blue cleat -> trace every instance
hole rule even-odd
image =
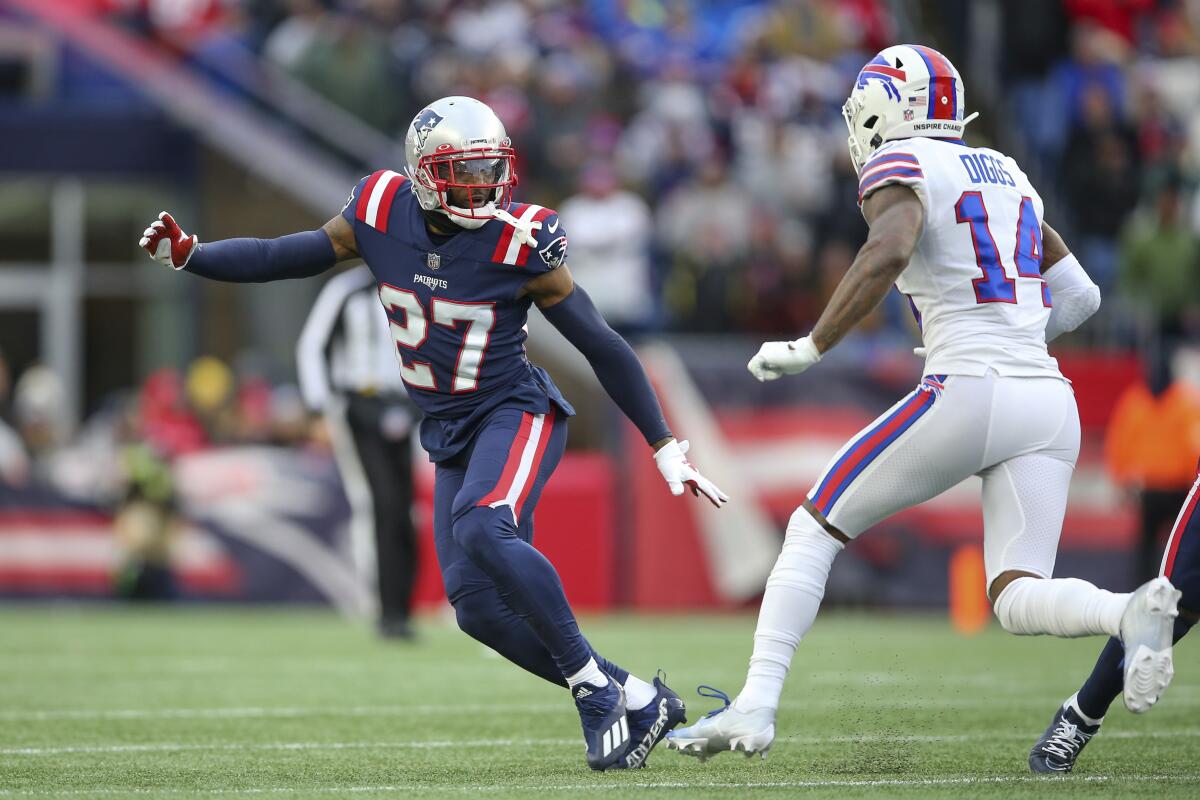
[[[627,719],[624,689],[610,678],[608,684],[602,687],[587,683],[578,684],[571,691],[580,715],[586,746],[586,757],[588,765],[594,770],[600,771],[617,767],[629,748],[630,744],[629,724]]]
[[[1100,724],[1088,725],[1069,705],[1064,704],[1057,711],[1049,726],[1029,753],[1029,766],[1034,773],[1067,773],[1071,771],[1079,754],[1090,740],[1100,730]]]
[[[644,767],[651,750],[676,726],[686,721],[686,709],[684,701],[657,676],[652,681],[657,693],[653,701],[641,709],[628,711],[628,717],[632,746],[618,767],[631,769]]]

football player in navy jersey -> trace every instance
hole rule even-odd
[[[658,678],[648,684],[597,654],[580,632],[554,567],[532,546],[533,508],[564,450],[567,418],[575,413],[546,372],[528,361],[524,348],[526,315],[532,304],[587,357],[602,385],[654,449],[654,458],[672,494],[681,495],[686,487],[721,507],[729,498],[685,459],[689,443],[673,438],[644,369],[627,343],[607,325],[566,267],[567,237],[553,209],[512,202],[515,152],[501,122],[488,106],[470,97],[445,97],[417,114],[405,137],[405,174],[382,169],[359,181],[342,212],[319,229],[269,240],[240,238],[201,244],[163,211],[139,242],[153,258],[175,269],[222,281],[259,282],[316,275],[347,259],[363,258],[374,274],[410,396],[423,412],[420,439],[436,466],[434,540],[447,594],[462,630],[526,670],[571,690],[581,718],[589,765],[594,769],[640,767],[665,733],[684,720],[684,702]]]

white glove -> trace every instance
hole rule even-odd
[[[747,367],[751,374],[760,381],[774,380],[786,374],[799,374],[819,361],[822,357],[809,335],[795,341],[767,342],[763,344],[758,352],[749,362]]]
[[[924,359],[927,357],[928,351],[926,347],[922,345],[913,348],[913,354],[919,358]]]
[[[700,474],[696,468],[687,461],[685,455],[691,445],[688,441],[672,440],[654,453],[656,464],[667,483],[672,494],[676,496],[682,495],[686,484],[696,497],[702,493],[718,508],[730,499],[717,486]]]

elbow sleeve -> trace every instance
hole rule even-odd
[[[1062,334],[1076,329],[1099,309],[1101,302],[1100,288],[1091,280],[1074,255],[1068,255],[1050,268],[1043,276],[1050,291],[1052,306],[1046,329],[1046,342],[1050,341]]]

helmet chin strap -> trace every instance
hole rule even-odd
[[[466,209],[449,205],[450,211],[440,207],[432,210],[444,215],[455,224],[466,229],[473,230],[480,228],[492,219],[496,219],[513,227],[517,241],[531,247],[537,247],[536,231],[541,229],[543,222],[532,220],[522,220],[515,217],[505,210],[496,206],[493,201],[477,209]],[[471,212],[491,212],[486,216],[471,216]]]
[[[531,219],[523,221],[513,216],[503,209],[495,208],[494,217],[511,226],[515,229],[515,236],[521,244],[536,248],[537,244],[535,232],[542,228],[542,223]]]

